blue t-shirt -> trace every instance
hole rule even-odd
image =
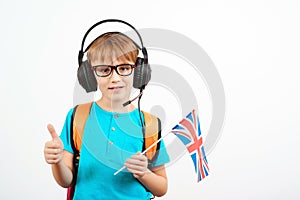
[[[85,125],[80,154],[80,158],[76,184],[74,198],[82,200],[86,199],[125,200],[143,200],[149,199],[152,195],[132,174],[125,170],[114,176],[114,172],[121,168],[126,160],[138,151],[142,152],[143,142],[143,136],[138,108],[128,113],[118,113],[105,111],[94,102],[92,105],[90,113]],[[71,109],[68,114],[60,137],[64,144],[64,149],[74,154],[71,146],[70,139],[71,117],[74,109]],[[160,148],[157,158],[148,166],[151,167],[162,165],[170,161],[163,141],[161,141]]]

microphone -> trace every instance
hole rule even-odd
[[[124,103],[123,102],[123,107],[127,106],[127,105],[131,104],[131,102],[135,101],[135,100],[141,96],[142,96],[143,92],[144,91],[140,91],[139,95],[134,98],[133,99],[128,101]]]

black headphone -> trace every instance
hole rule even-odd
[[[142,91],[151,79],[151,69],[148,63],[148,56],[146,48],[143,46],[143,42],[141,37],[138,31],[130,24],[124,21],[116,19],[109,19],[98,22],[88,29],[84,36],[82,41],[81,48],[78,55],[78,63],[79,65],[77,73],[77,77],[80,84],[87,92],[97,91],[97,81],[93,72],[92,67],[88,60],[82,61],[83,57],[95,40],[96,40],[100,37],[106,33],[99,36],[83,51],[84,43],[87,36],[92,29],[101,24],[109,22],[117,22],[122,23],[130,27],[135,31],[139,38],[141,45],[141,47],[138,45],[130,38],[124,34],[119,32],[112,32],[114,33],[121,34],[125,36],[131,40],[139,50],[142,50],[143,58],[138,57],[135,63],[134,75],[133,82],[133,87],[139,89]]]

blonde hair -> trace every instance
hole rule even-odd
[[[130,38],[124,35],[119,33],[110,32],[104,34],[93,42],[88,51],[87,56],[88,59],[91,64],[110,64],[115,61],[118,60],[124,60],[135,63],[138,55],[138,48]]]

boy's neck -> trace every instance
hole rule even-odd
[[[109,112],[113,112],[124,113],[133,111],[135,108],[135,106],[131,104],[128,105],[124,107],[123,105],[124,101],[123,103],[118,101],[119,102],[116,102],[106,101],[102,98],[95,102],[103,109]]]

